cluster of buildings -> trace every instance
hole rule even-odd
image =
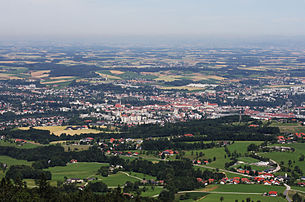
[[[169,122],[185,121],[190,119],[217,118],[230,115],[248,115],[255,119],[290,118],[305,118],[305,102],[301,99],[305,94],[305,85],[298,85],[291,87],[282,88],[277,87],[267,88],[256,87],[250,86],[237,82],[233,84],[225,81],[216,85],[209,85],[208,89],[204,88],[200,90],[192,92],[187,92],[167,90],[163,90],[151,84],[149,90],[145,90],[146,83],[136,82],[136,86],[134,80],[112,81],[110,85],[115,87],[106,90],[97,88],[94,83],[80,84],[63,88],[43,87],[32,84],[17,85],[1,82],[0,89],[0,97],[6,97],[0,100],[0,113],[6,117],[5,121],[0,119],[0,128],[3,129],[10,126],[42,126],[63,125],[69,122],[70,118],[76,115],[80,117],[78,118],[95,120],[89,124],[96,124],[100,122],[105,125],[122,124],[120,125],[156,124],[162,124]],[[284,77],[280,79],[275,79],[273,82],[286,81]],[[262,83],[271,81],[262,79]],[[286,82],[298,82],[290,79]]]
[[[197,181],[203,183],[204,185],[213,184],[254,184],[273,185],[282,185],[284,181],[284,178],[282,177],[274,177],[274,175],[268,173],[264,173],[258,176],[249,177],[238,177],[228,178],[226,177],[219,180],[216,180],[211,178],[207,180],[203,180],[202,178],[197,178]]]

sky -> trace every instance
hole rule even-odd
[[[305,0],[0,0],[0,39],[29,37],[54,38],[58,37],[69,38],[92,38],[118,36],[119,37],[123,36],[168,37],[207,37],[211,36],[228,37],[278,36],[305,36]]]

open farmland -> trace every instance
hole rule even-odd
[[[39,78],[48,77],[50,72],[50,70],[42,70],[40,71],[32,71],[31,73],[31,77],[34,78]]]
[[[283,198],[279,197],[273,197],[257,195],[249,194],[224,194],[216,193],[214,194],[209,194],[198,200],[196,201],[205,202],[219,202],[221,197],[223,197],[223,202],[227,202],[238,201],[246,201],[247,198],[250,198],[250,201],[254,201],[271,202],[283,202],[287,201]]]
[[[125,73],[123,71],[115,70],[110,70],[110,73],[120,75]]]
[[[25,160],[21,160],[9,157],[10,156],[0,156],[0,162],[3,163],[7,164],[8,166],[15,165],[29,165],[29,166],[33,163]]]
[[[65,130],[68,127],[66,126],[48,126],[44,127],[33,127],[36,129],[43,130],[47,130],[51,132],[49,133],[59,136],[64,133],[68,135],[77,135],[87,133],[99,133],[100,131],[92,129],[88,129],[70,130],[71,129]],[[20,130],[27,130],[30,128],[28,127],[21,127]]]
[[[23,144],[17,144],[13,142],[5,141],[0,141],[0,146],[5,146],[16,147],[24,149],[28,149],[35,148],[41,146],[43,145],[41,145],[36,143],[34,144],[28,142]]]
[[[291,163],[291,167],[294,168],[295,166],[299,166],[303,173],[305,173],[305,162],[303,161],[299,161],[300,156],[303,154],[305,154],[305,148],[303,143],[293,143],[295,144],[280,145],[283,146],[291,147],[295,148],[295,151],[293,152],[276,152],[260,153],[259,155],[275,160],[276,162],[281,164],[281,161],[285,167],[289,167],[289,160]]]
[[[98,176],[96,175],[99,168],[103,165],[108,165],[108,164],[92,162],[80,162],[78,163],[70,164],[70,163],[65,166],[61,166],[51,167],[45,170],[51,171],[50,172],[52,173],[52,181],[64,181],[65,177],[70,178],[78,178],[82,179],[90,177],[94,177]]]

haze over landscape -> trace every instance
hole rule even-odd
[[[45,202],[53,201],[140,202],[287,202],[305,202],[305,0],[213,0],[17,0],[0,0],[0,201]]]
[[[158,36],[185,37],[206,37],[210,36],[231,37],[286,36],[305,36],[305,11],[305,0],[295,0],[291,1],[281,0],[270,0],[266,1],[262,0],[217,0],[213,1],[203,0],[191,0],[187,1],[181,0],[115,0],[111,1],[105,0],[1,0],[0,24],[1,28],[0,36],[8,38],[38,38],[42,39],[71,38],[81,38],[92,37],[97,39],[102,37],[117,36],[145,36],[154,37]]]

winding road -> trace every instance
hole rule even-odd
[[[285,184],[283,185],[287,188],[286,189],[284,192],[285,197],[286,195],[286,199],[288,202],[292,202],[292,201],[289,197],[288,193],[291,188],[289,185]]]

